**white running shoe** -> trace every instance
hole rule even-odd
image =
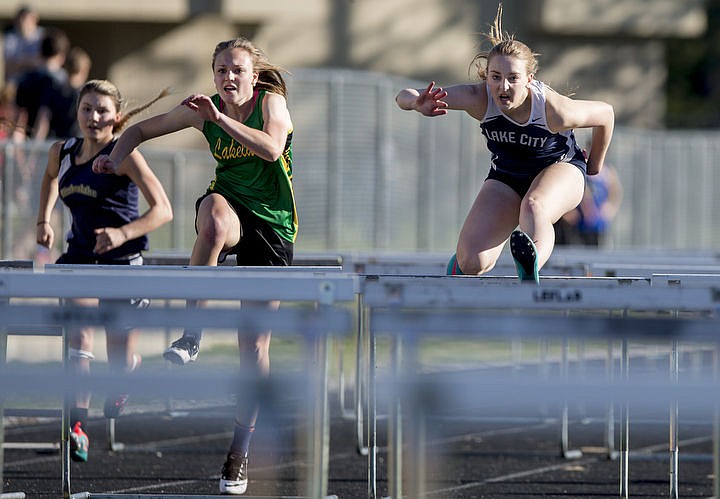
[[[238,454],[229,453],[222,469],[219,485],[219,489],[222,494],[241,495],[246,492],[248,483],[247,472],[248,460],[247,456],[242,456]]]

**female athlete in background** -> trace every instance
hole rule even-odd
[[[53,210],[58,196],[70,211],[72,223],[67,239],[67,249],[56,262],[62,264],[142,265],[142,251],[148,249],[148,233],[173,219],[172,208],[163,187],[140,153],[135,150],[120,163],[114,175],[96,175],[92,170],[92,162],[98,155],[110,153],[117,142],[116,135],[131,117],[149,106],[166,93],[145,105],[123,114],[124,100],[114,83],[104,80],[91,80],[83,85],[79,93],[77,120],[82,136],[56,142],[50,148],[47,165],[42,181],[37,222],[37,243],[48,249],[52,247],[55,236],[51,223]],[[139,365],[140,357],[134,350],[136,331],[107,329],[106,334],[108,363],[112,372],[129,373]],[[89,440],[85,431],[90,398],[89,392],[81,391],[77,395],[69,416],[71,427],[71,457],[77,461],[87,461]],[[69,341],[69,360],[78,372],[88,375],[93,354],[94,328],[71,330]],[[104,405],[105,417],[117,418],[127,401],[127,393],[117,393],[109,396]],[[139,196],[141,192],[149,207],[143,214],[139,214]],[[131,306],[147,306],[147,300],[132,300]],[[98,301],[82,299],[76,302],[89,305]]]

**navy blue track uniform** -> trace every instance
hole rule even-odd
[[[58,263],[119,263],[137,258],[143,250],[147,250],[149,246],[146,235],[127,241],[121,246],[101,255],[94,253],[96,238],[94,230],[100,228],[111,227],[115,228],[123,226],[139,217],[139,188],[129,177],[109,174],[97,174],[92,171],[93,158],[83,164],[76,164],[75,157],[82,145],[83,138],[71,138],[64,143],[60,155],[60,168],[58,177],[60,197],[72,214],[72,226],[67,236],[68,248],[66,253],[59,258]],[[99,154],[110,154],[116,142],[114,139]]]
[[[519,123],[502,113],[493,99],[487,86],[487,110],[479,125],[487,141],[487,146],[491,154],[491,169],[488,177],[498,180],[510,186],[523,197],[535,177],[545,168],[557,162],[566,162],[574,165],[585,174],[587,169],[586,161],[572,130],[553,132],[548,128],[546,110],[545,85],[536,79],[530,82],[530,92],[532,103],[529,119],[524,123]]]

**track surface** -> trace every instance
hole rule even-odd
[[[428,427],[426,492],[428,497],[526,499],[532,497],[606,498],[619,496],[619,461],[608,459],[602,447],[604,432],[601,408],[570,407],[570,447],[583,450],[583,457],[571,460],[560,457],[560,407],[529,408],[521,418],[503,418],[503,405],[489,406],[472,420],[431,416]],[[107,421],[101,417],[92,417],[88,427],[91,440],[90,460],[86,463],[71,463],[71,493],[164,494],[217,495],[219,474],[232,434],[232,415],[229,407],[208,407],[172,416],[160,407],[135,407],[116,421],[116,441],[126,444],[125,450],[112,452],[107,447]],[[302,423],[291,410],[271,421],[261,418],[252,447],[248,497],[303,496],[306,461],[297,444],[303,441]],[[668,498],[669,484],[668,427],[667,412],[643,414],[642,408],[632,408],[629,487],[630,497]],[[367,459],[356,451],[354,420],[341,417],[337,400],[332,401],[329,493],[342,498],[368,498]],[[5,450],[4,492],[25,492],[28,498],[62,498],[61,463],[58,451]],[[680,420],[680,497],[712,497],[712,416]],[[6,428],[6,441],[57,441],[60,423],[55,420],[18,422]],[[384,447],[379,454],[378,498],[387,495],[386,455]],[[378,421],[379,443],[387,443],[385,418]]]

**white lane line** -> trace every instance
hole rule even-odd
[[[585,459],[573,460],[570,462],[565,462],[550,466],[546,466],[490,478],[480,481],[468,483],[462,485],[429,491],[428,490],[427,495],[441,495],[450,492],[465,490],[470,489],[491,483],[498,483],[511,480],[545,473],[565,468],[571,465],[575,466],[596,463],[607,458],[599,456]],[[644,447],[636,449],[633,453],[649,453],[667,449],[667,443]],[[711,441],[713,436],[704,436],[677,442],[679,447],[683,446]]]
[[[201,480],[179,480],[168,482],[158,483],[104,492],[109,494],[128,493],[146,491],[167,487],[184,485],[191,485],[195,483],[200,483],[209,480],[220,480],[220,474],[218,473],[207,477]],[[306,466],[306,461],[290,461],[290,462],[277,465],[272,465],[263,467],[249,468],[249,474],[256,472],[260,472],[278,470],[295,467],[301,467]]]

